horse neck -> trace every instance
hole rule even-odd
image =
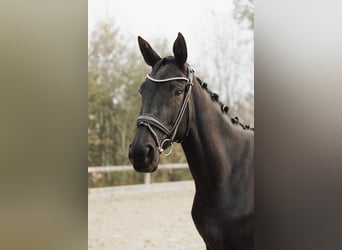
[[[211,100],[210,95],[195,81],[191,100],[190,107],[192,115],[190,125],[190,131],[188,136],[182,141],[182,146],[188,162],[190,170],[195,181],[196,189],[210,185],[220,185],[221,182],[226,182],[230,172],[232,164],[228,164],[234,160],[234,155],[227,153],[232,151],[232,149],[237,148],[235,144],[239,142],[235,139],[239,130],[229,120],[227,115],[223,115],[218,104]]]

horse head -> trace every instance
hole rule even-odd
[[[137,127],[134,138],[129,149],[129,158],[133,165],[135,170],[141,172],[152,172],[156,170],[158,166],[161,153],[175,142],[179,142],[187,135],[189,128],[189,100],[192,87],[193,71],[186,62],[187,58],[187,50],[185,40],[180,32],[173,45],[173,56],[161,58],[155,50],[151,47],[149,43],[142,38],[138,37],[139,48],[146,63],[152,67],[152,71],[141,85],[139,90],[142,100],[141,110],[137,120]]]

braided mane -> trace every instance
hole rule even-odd
[[[230,119],[233,124],[239,125],[245,130],[250,130],[254,131],[254,128],[251,127],[240,122],[238,117],[237,116],[233,117],[231,117],[228,113],[229,109],[229,107],[227,106],[219,100],[219,96],[218,94],[213,92],[209,89],[208,88],[208,84],[200,79],[199,77],[196,77],[197,81],[199,82],[201,87],[206,90],[206,92],[210,95],[212,100],[216,102],[220,105],[221,109],[222,112],[227,114],[229,115]]]

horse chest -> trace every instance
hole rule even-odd
[[[211,245],[215,249],[222,249],[217,246],[221,245],[223,232],[221,226],[220,227],[220,222],[218,217],[214,216],[214,210],[205,208],[203,207],[196,206],[194,202],[194,205],[192,211],[192,217],[198,231],[204,240],[207,246]]]
[[[192,217],[198,231],[204,240],[207,246],[207,249],[225,250],[236,249],[246,250],[253,249],[253,238],[251,237],[253,228],[253,224],[252,220],[246,220],[241,217],[237,217],[223,204],[219,202],[214,203],[213,201],[203,199],[196,195],[194,201],[192,212]]]

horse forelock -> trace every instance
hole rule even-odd
[[[162,74],[162,77],[172,77],[179,76],[179,75],[176,69],[178,69],[185,74],[184,69],[180,69],[175,60],[174,56],[168,56],[163,58],[156,63],[152,69],[151,75],[154,76],[157,74]],[[168,67],[168,65],[173,65],[175,70],[170,72],[169,72],[171,67]],[[167,74],[170,73],[172,74]]]

